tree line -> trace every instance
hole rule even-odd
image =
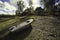
[[[60,11],[60,8],[58,8],[60,5],[60,4],[56,5],[55,4],[55,0],[41,0],[40,2],[44,4],[44,9],[40,8],[42,7],[38,7],[34,10],[32,5],[32,1],[30,0],[29,3],[30,8],[28,8],[24,11],[23,12],[24,4],[23,3],[25,2],[21,1],[17,2],[18,10],[16,10],[16,15],[20,16],[29,15],[48,15],[59,16],[60,14],[59,15]]]

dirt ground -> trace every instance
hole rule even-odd
[[[59,17],[52,17],[52,16],[38,16],[34,18],[34,21],[30,27],[24,30],[19,32],[19,33],[16,33],[16,34],[13,33],[13,34],[11,34],[5,37],[5,39],[2,40],[60,40],[60,20]],[[14,34],[14,35],[13,34]],[[7,37],[7,38],[6,38]]]
[[[60,19],[58,17],[46,16],[39,16],[34,19],[35,20],[32,24],[32,30],[29,36],[25,38],[27,39],[24,40],[60,40]]]

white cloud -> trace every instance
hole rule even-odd
[[[21,1],[19,0],[10,0],[10,4],[6,2],[4,2],[4,3],[0,1],[0,14],[11,15],[15,15],[16,13],[15,12],[17,7],[18,9],[17,5],[17,1]],[[40,0],[32,0],[33,5],[32,3],[32,5],[34,8],[35,9],[38,7],[44,8],[44,4],[41,5]],[[24,11],[27,7],[29,8],[30,7],[29,4],[29,0],[21,0],[24,1],[25,9],[24,7]],[[1,7],[2,5],[2,9]]]
[[[3,4],[2,0],[1,2],[0,0],[0,4]]]
[[[15,14],[16,8],[14,6],[9,4],[10,3],[4,2],[4,3],[0,1],[0,14],[9,15],[15,15],[16,13]],[[1,8],[1,6],[2,6],[2,7]]]
[[[27,7],[31,7],[29,5],[29,1],[31,0],[10,0],[10,4],[15,5],[13,6],[17,7],[17,1],[24,1],[25,9],[24,7],[24,11]],[[44,8],[44,4],[40,2],[42,0],[32,0],[33,5],[32,3],[32,5],[34,8],[35,9],[38,7]]]
[[[24,6],[25,6],[23,10],[24,10],[30,7],[28,1],[30,0],[21,0],[24,2]]]
[[[32,6],[33,6],[35,10],[38,6],[39,7],[44,8],[44,4],[40,1],[42,0],[32,0],[33,4]]]
[[[54,4],[56,5],[60,4],[60,0],[59,1]]]
[[[32,0],[32,5],[35,10],[38,6],[39,7],[44,8],[44,4],[40,1],[42,0]],[[29,4],[29,0],[21,0],[24,1],[25,5],[25,8],[24,9],[28,8],[26,7],[30,7]]]
[[[21,1],[19,0],[10,0],[10,4],[11,4],[16,7],[17,7],[17,1]]]
[[[7,8],[10,10],[15,10],[17,9],[13,6],[6,2],[4,4],[6,9]]]
[[[11,4],[17,8],[18,8],[17,3],[17,1],[24,1],[25,9],[24,7],[24,11],[28,6],[29,9],[30,5],[29,7],[29,1],[31,0],[10,0],[10,4]],[[44,8],[44,4],[41,5],[40,1],[42,0],[32,0],[33,4],[32,5],[34,8],[35,9],[38,7]]]

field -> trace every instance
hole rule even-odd
[[[2,31],[10,27],[11,25],[12,27],[14,23],[15,24],[18,20],[18,18],[16,17],[12,17],[14,18],[0,18],[0,31]],[[17,19],[17,20],[16,21],[16,19]]]
[[[60,21],[59,17],[47,16],[31,16],[27,17],[28,20],[29,17],[30,18],[34,18],[34,20],[31,26],[26,29],[23,30],[18,33],[10,34],[3,38],[3,40],[9,40],[7,39],[14,40],[60,40]],[[27,19],[26,18],[21,18],[21,20],[22,20]],[[12,20],[13,20],[13,19],[12,18]]]
[[[32,24],[32,30],[29,36],[25,38],[27,39],[24,40],[60,40],[60,31],[59,33],[60,29],[60,21],[59,17],[47,16],[39,16],[35,17],[34,21],[35,20]]]

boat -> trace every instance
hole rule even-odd
[[[20,29],[24,29],[31,25],[31,24],[33,21],[33,19],[29,19],[29,20],[23,22],[16,26],[13,26],[9,28],[9,31],[12,32],[19,31]]]

